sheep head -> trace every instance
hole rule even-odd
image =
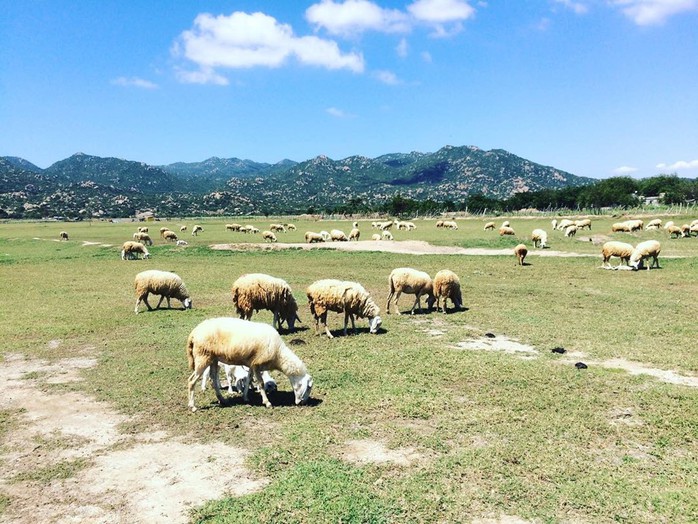
[[[369,329],[370,333],[375,334],[376,334],[382,323],[382,320],[380,316],[376,316],[369,319]]]
[[[294,391],[296,405],[305,405],[310,397],[313,384],[312,377],[308,374],[301,376],[290,376],[289,378]]]
[[[188,297],[184,299],[183,304],[185,310],[188,309],[192,309],[192,302],[191,298]]]

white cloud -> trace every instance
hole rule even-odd
[[[349,36],[369,30],[388,33],[407,32],[410,28],[407,15],[399,10],[382,8],[376,4],[367,0],[346,0],[342,2],[336,2],[332,0],[323,0],[319,3],[311,6],[305,12],[306,19],[317,28],[322,27],[331,34],[336,35]]]
[[[619,175],[625,175],[634,173],[638,171],[638,168],[627,166],[622,166],[612,170],[612,173]]]
[[[461,0],[416,0],[406,8],[417,20],[429,23],[440,24],[466,20],[474,16],[476,10],[465,1]]]
[[[151,90],[158,89],[158,85],[150,81],[142,79],[138,77],[119,77],[111,81],[112,85],[117,85],[127,87],[136,87]]]
[[[671,164],[661,163],[656,165],[656,168],[664,170],[670,170],[674,171],[690,169],[698,169],[698,160],[691,161],[678,161]]]
[[[397,85],[401,83],[397,76],[392,72],[385,70],[379,70],[374,72],[374,76],[381,82],[388,85]]]
[[[193,28],[182,33],[173,47],[173,54],[181,56],[197,65],[200,71],[180,71],[178,77],[183,81],[206,83],[210,82],[222,84],[225,79],[216,72],[216,68],[226,68],[231,69],[261,67],[277,68],[283,65],[292,57],[302,64],[323,67],[329,69],[347,69],[354,72],[363,72],[364,66],[363,55],[355,53],[342,53],[336,42],[312,36],[300,37],[295,36],[290,25],[280,23],[274,18],[260,12],[250,14],[243,12],[235,12],[230,15],[214,16],[206,13],[198,15],[195,19]]]
[[[326,109],[326,112],[330,115],[337,118],[343,118],[347,116],[345,112],[340,109],[334,107],[330,107]]]
[[[644,26],[660,24],[664,22],[671,16],[690,11],[698,10],[698,0],[612,0],[612,4],[619,7],[625,15],[638,25]]]
[[[420,54],[420,55],[423,61],[427,63],[432,63],[433,61],[432,55],[429,52],[425,51],[421,53]]]
[[[396,48],[396,53],[397,51],[398,56],[403,58],[407,57],[409,50],[409,46],[407,40],[403,37]]]
[[[553,0],[557,3],[562,5],[568,9],[572,10],[575,14],[586,14],[588,11],[588,6],[585,4],[571,0]]]
[[[176,69],[176,76],[179,81],[183,83],[203,84],[228,85],[229,83],[228,79],[225,77],[216,73],[212,68],[202,67],[201,69],[193,71],[189,71],[181,69]]]

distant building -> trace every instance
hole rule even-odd
[[[136,219],[139,221],[146,221],[148,222],[157,220],[153,212],[151,211],[146,211],[144,212],[137,212],[136,215]]]

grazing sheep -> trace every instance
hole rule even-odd
[[[305,242],[310,243],[325,242],[324,238],[323,237],[320,233],[313,232],[308,230],[305,234]]]
[[[161,227],[159,231],[160,231],[160,237],[163,238],[166,232],[169,231],[169,228],[165,227]]]
[[[332,229],[330,232],[330,236],[332,241],[348,241],[348,239],[346,235],[343,231],[336,229]]]
[[[620,222],[612,224],[611,229],[612,233],[619,232],[630,232],[630,226],[625,222]]]
[[[126,241],[122,246],[121,256],[122,260],[131,260],[139,258],[139,254],[143,255],[143,259],[150,258],[150,254],[145,246],[139,242],[131,241]]]
[[[373,233],[371,238],[374,242],[375,241],[381,240],[381,235],[377,233]]]
[[[561,219],[557,224],[555,229],[562,231],[564,231],[568,226],[573,225],[574,225],[574,221],[573,221],[569,219]]]
[[[688,224],[683,224],[681,227],[682,237],[690,237],[690,225]]]
[[[381,234],[383,240],[394,240],[394,238],[391,232],[387,230],[383,230]]]
[[[446,313],[447,299],[451,300],[456,310],[460,310],[462,306],[462,295],[460,281],[457,275],[452,271],[445,269],[438,272],[433,279],[433,290],[436,301],[436,309],[439,310],[441,297],[443,300],[443,313]]]
[[[143,243],[144,245],[148,245],[152,246],[153,242],[151,238],[147,233],[142,232],[138,232],[133,234],[133,240]]]
[[[369,332],[375,334],[383,321],[379,317],[380,310],[369,294],[359,283],[332,279],[317,280],[307,288],[306,293],[309,303],[310,310],[315,320],[316,325],[315,330],[317,335],[321,322],[324,327],[324,331],[329,338],[333,337],[327,325],[327,311],[344,312],[344,334],[346,337],[348,321],[351,320],[352,332],[355,333],[355,316],[369,319]]]
[[[499,226],[503,228],[507,227],[506,228],[510,227],[510,221],[508,220],[504,220],[506,221],[503,221],[501,226]]]
[[[533,244],[535,248],[544,248],[548,247],[547,242],[547,231],[540,229],[534,229],[532,232],[531,237]]]
[[[65,231],[61,231],[59,234],[60,239],[68,241],[69,240],[69,236],[67,232]]]
[[[690,225],[689,234],[689,236],[693,235],[694,233],[697,237],[698,235],[698,223]]]
[[[287,324],[289,331],[294,331],[296,319],[300,321],[297,314],[298,306],[288,283],[281,279],[265,274],[253,273],[240,276],[233,284],[231,291],[233,303],[240,318],[250,320],[254,312],[263,309],[273,312],[273,320],[272,325],[280,331],[284,320]]]
[[[236,391],[241,393],[249,386],[248,382],[250,378],[249,368],[245,366],[239,366],[223,364],[224,373],[228,382],[228,392],[231,396]],[[264,389],[267,395],[277,391],[277,385],[269,371],[262,371],[262,378],[264,382]],[[201,379],[201,388],[204,392],[210,375],[211,368],[209,367],[204,372]],[[259,385],[255,383],[258,392],[259,390]]]
[[[270,224],[270,228],[269,230],[273,232],[286,232],[286,229],[284,225],[279,223],[273,223],[275,224]]]
[[[175,232],[168,230],[164,232],[163,238],[167,241],[175,242],[179,239],[178,238]]]
[[[184,246],[188,245],[188,242],[184,240],[177,240],[176,243],[177,246]]]
[[[181,302],[184,310],[192,308],[192,301],[189,293],[185,285],[180,277],[174,273],[160,270],[147,270],[137,274],[135,280],[135,289],[136,297],[135,314],[139,313],[139,305],[142,300],[150,311],[154,310],[149,304],[147,299],[149,294],[160,295],[160,299],[155,309],[159,309],[164,299],[166,299],[168,308],[171,308],[170,299],[175,298]]]
[[[137,231],[140,233],[147,233],[149,232],[149,228],[147,227],[138,227]]]
[[[574,237],[578,231],[578,227],[575,225],[570,225],[564,229],[564,236],[567,237]]]
[[[620,258],[620,261],[617,267],[620,267],[623,262],[627,265],[634,249],[634,248],[631,244],[615,241],[610,241],[603,244],[601,254],[602,252],[602,267],[607,268],[611,268],[610,259],[615,256]]]
[[[351,240],[358,241],[360,237],[360,233],[361,234],[359,229],[355,227],[350,232],[350,233],[348,238],[350,242]]]
[[[266,230],[262,232],[262,238],[264,241],[268,241],[272,243],[277,242],[277,237],[272,231]]]
[[[293,231],[295,231],[297,229],[295,225],[291,223],[287,223],[289,224],[285,224],[285,226],[288,230]]]
[[[518,244],[514,249],[514,253],[517,259],[519,265],[525,265],[524,262],[525,257],[526,257],[528,252],[527,247],[523,244]]]
[[[648,271],[652,267],[659,268],[658,256],[661,250],[661,246],[659,242],[655,240],[649,240],[640,243],[636,246],[629,259],[629,265],[638,270],[645,259],[652,257],[652,263],[647,266]]]
[[[444,226],[444,220],[437,220],[435,224],[436,228],[443,228]]]
[[[231,224],[226,224],[225,227],[227,231],[233,231],[238,232],[241,230],[242,226],[241,224],[233,223]]]
[[[412,222],[406,221],[401,221],[397,224],[397,228],[401,230],[406,230],[410,231],[416,229],[416,225]]]
[[[357,229],[359,228],[359,224],[358,221],[354,221],[352,224],[352,227]]]
[[[391,229],[394,224],[393,220],[389,221],[379,222],[377,227],[381,230],[387,230]]]
[[[670,227],[675,225],[674,221],[669,221],[665,223],[664,228],[665,229],[669,229]]]
[[[553,219],[551,222],[552,229],[553,231],[557,229],[557,223],[558,223],[557,219]]]
[[[645,230],[658,229],[660,228],[662,224],[662,220],[660,219],[653,219],[645,226]]]
[[[485,231],[490,230],[494,230],[496,226],[494,222],[487,222],[484,227],[484,229]]]
[[[591,220],[587,218],[587,219],[574,220],[574,224],[578,229],[582,229],[587,228],[591,231]]]
[[[625,222],[630,226],[630,231],[632,232],[640,230],[642,230],[644,226],[644,221],[640,219],[637,219],[633,220],[629,220]]]
[[[199,231],[200,232],[203,232],[203,227],[199,225],[194,225],[192,229],[192,236],[198,236]]]
[[[670,236],[670,238],[678,238],[682,236],[683,236],[681,228],[677,226],[673,225],[672,225],[667,228],[666,229]]]
[[[187,227],[188,226],[184,225],[180,227],[180,232],[185,232],[187,231]]]
[[[499,230],[499,235],[502,236],[509,235],[513,236],[516,235],[516,234],[513,228],[509,227],[500,227]]]
[[[690,224],[691,226],[698,225],[698,219],[694,219]]]
[[[326,242],[331,240],[331,236],[330,233],[325,230],[322,230],[321,229],[320,234],[325,242]]]
[[[225,401],[221,393],[218,372],[219,363],[249,367],[249,376],[254,377],[259,384],[263,384],[262,371],[279,370],[288,377],[294,391],[296,404],[305,404],[310,396],[313,383],[305,365],[283,341],[277,331],[269,325],[235,318],[221,317],[204,320],[193,329],[189,336],[186,344],[189,369],[193,370],[188,380],[188,405],[192,412],[196,411],[194,400],[194,391],[196,383],[207,368],[211,367],[210,374],[218,401],[222,405]],[[264,388],[259,388],[264,405],[268,407],[272,407]],[[243,391],[244,401],[248,400],[249,379]]]
[[[442,227],[447,229],[458,230],[458,226],[456,222],[454,221],[444,221]]]
[[[389,276],[389,292],[386,309],[386,313],[390,315],[390,306],[393,301],[395,305],[396,313],[400,316],[400,312],[397,303],[399,298],[402,293],[413,294],[416,296],[415,301],[410,311],[413,315],[416,306],[421,314],[423,311],[421,305],[421,295],[427,295],[427,310],[431,310],[435,300],[432,278],[425,272],[406,267],[393,269]]]

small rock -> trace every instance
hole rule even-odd
[[[585,363],[581,362],[578,362],[574,364],[577,369],[587,369],[588,367]]]
[[[562,354],[566,353],[566,349],[565,349],[562,347],[556,347],[551,350],[553,353]]]
[[[290,340],[289,344],[294,345],[305,345],[306,343],[305,341],[299,338],[295,338],[291,340]]]
[[[484,336],[488,338],[495,338],[495,334],[490,332],[486,332]]]

